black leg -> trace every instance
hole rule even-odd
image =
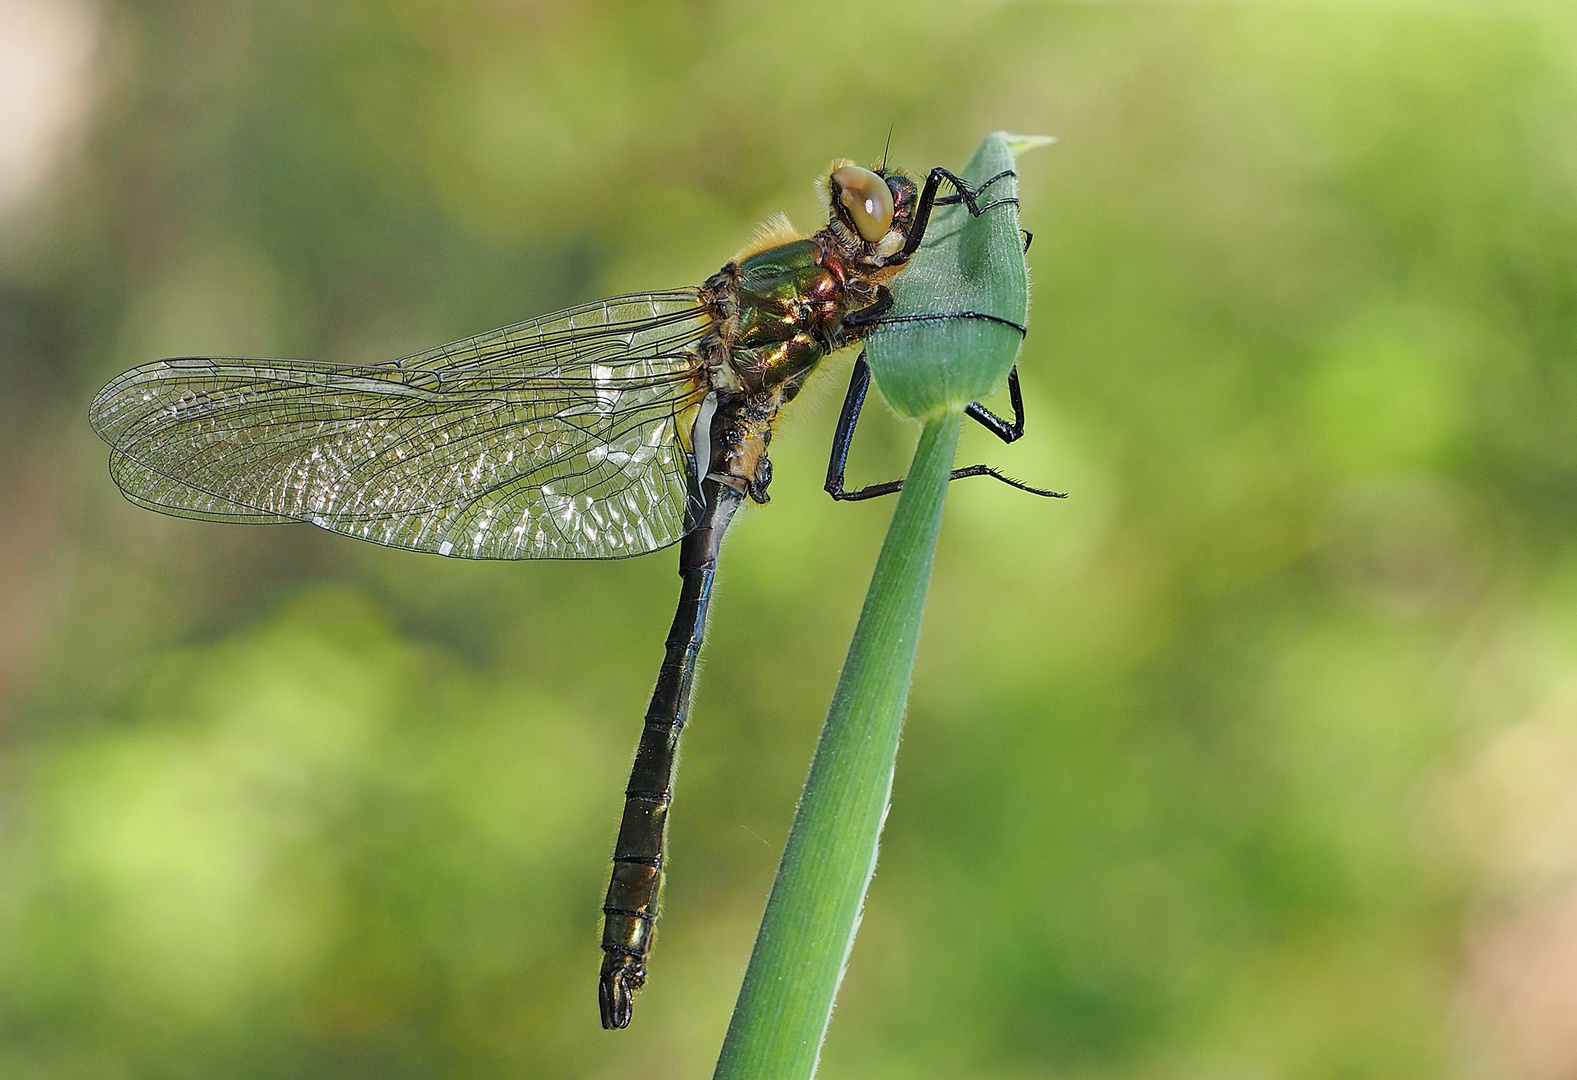
[[[836,500],[849,497],[843,488],[844,473],[853,433],[869,387],[870,374],[863,350],[854,365],[850,382],[834,433],[825,488]]]
[[[1010,370],[1007,381],[1014,418],[1011,425],[991,412],[978,402],[972,402],[966,408],[965,413],[1008,445],[1023,437],[1025,417],[1016,364]]]
[[[1018,204],[1017,198],[1013,197],[995,200],[983,206],[977,205],[975,200],[988,188],[1003,178],[1017,175],[1013,169],[1005,170],[987,179],[976,188],[971,189],[959,178],[946,169],[938,169],[949,182],[955,189],[954,195],[940,197],[935,200],[937,205],[953,205],[961,202],[967,204],[972,216],[978,216],[988,210],[1000,205]]]
[[[961,319],[974,319],[994,323],[1017,330],[1021,337],[1026,336],[1028,330],[1023,325],[991,314],[973,311],[949,312],[914,313],[884,316],[873,320],[867,320],[862,329],[867,329],[872,326],[916,322],[937,322]]]
[[[901,263],[911,257],[921,244],[933,206],[964,203],[972,216],[979,216],[988,210],[1003,205],[1018,205],[1018,200],[1014,197],[1001,199],[982,205],[977,201],[980,195],[993,184],[1004,177],[1017,175],[1013,170],[1006,170],[988,179],[976,188],[971,188],[960,178],[945,168],[937,167],[930,172],[917,203],[914,219],[910,226],[905,245],[900,254],[892,259],[891,263]],[[955,194],[938,198],[937,190],[944,179],[955,189]]]
[[[854,431],[869,388],[870,374],[863,352],[855,363],[849,387],[835,431],[825,488],[834,499],[841,501],[860,501],[901,491],[902,480],[867,486],[851,492],[843,488],[847,459]],[[1017,393],[1016,368],[1010,378],[1011,392],[1015,405],[1015,423],[1012,427],[974,403],[968,410],[977,409],[996,423],[996,427],[971,411],[971,415],[1008,443],[1022,435],[1023,420],[1021,396]],[[1017,489],[1045,497],[1065,498],[1067,494],[1033,488],[984,464],[952,470],[950,480],[976,476],[990,476]]]
[[[884,286],[877,286],[877,298],[872,304],[851,313],[843,319],[840,325],[840,337],[846,340],[849,336],[858,336],[871,326],[878,324],[892,307],[894,302],[891,292]]]

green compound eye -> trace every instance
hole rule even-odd
[[[892,194],[885,180],[872,171],[853,165],[844,165],[830,174],[841,204],[861,238],[868,243],[875,243],[886,235],[892,223],[894,211]]]

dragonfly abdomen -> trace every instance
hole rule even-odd
[[[603,1026],[610,1029],[628,1026],[635,995],[645,982],[645,960],[651,949],[662,884],[667,818],[680,733],[687,717],[697,656],[701,647],[719,545],[742,495],[730,486],[709,480],[703,487],[706,508],[699,525],[682,541],[680,573],[683,583],[680,602],[665,645],[665,656],[647,713],[626,793],[625,807],[613,858],[614,868],[604,906],[603,959],[599,995]]]

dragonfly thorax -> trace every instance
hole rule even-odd
[[[826,178],[829,224],[810,237],[795,236],[782,221],[764,227],[757,245],[740,253],[702,286],[700,296],[712,319],[712,328],[696,349],[719,403],[712,427],[710,474],[762,502],[770,471],[765,452],[778,409],[795,397],[823,357],[862,338],[869,325],[850,317],[879,303],[889,280],[904,268],[907,231],[913,219],[916,189],[912,181],[837,161]]]

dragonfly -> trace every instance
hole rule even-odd
[[[1011,169],[973,187],[940,166],[918,181],[885,163],[871,170],[840,158],[822,176],[828,224],[806,237],[780,215],[759,228],[755,239],[698,287],[624,295],[581,305],[378,365],[338,366],[298,360],[197,357],[167,358],[126,372],[103,387],[90,408],[91,427],[108,444],[110,477],[132,503],[164,514],[238,524],[301,522],[376,544],[466,559],[616,559],[679,545],[680,598],[634,757],[604,905],[598,1004],[604,1028],[626,1028],[646,976],[658,913],[678,743],[688,716],[721,542],[741,505],[767,502],[772,473],[769,451],[776,419],[827,355],[861,342],[885,322],[919,317],[894,314],[889,284],[920,249],[934,207],[963,204],[974,217],[1018,200],[989,194]],[[860,500],[897,492],[902,480],[846,490],[844,469],[871,378],[863,350],[857,358],[835,432],[824,489],[837,500]],[[1024,412],[1016,364],[1008,374],[1011,422],[972,402],[966,413],[1008,444],[1023,436]],[[951,477],[990,476],[1035,495],[1062,497],[979,465],[953,470]],[[1003,319],[965,310],[932,318]]]

